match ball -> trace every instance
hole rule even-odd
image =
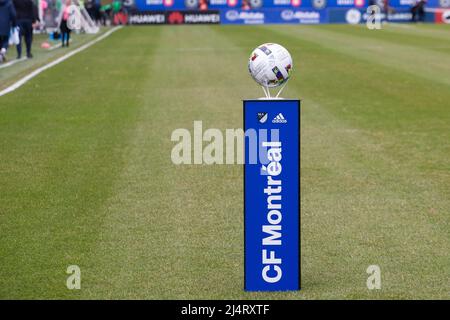
[[[262,86],[271,88],[279,86],[288,81],[292,72],[293,62],[290,54],[282,45],[271,43],[266,43],[257,47],[252,53],[248,62],[248,68],[251,75],[256,82]]]

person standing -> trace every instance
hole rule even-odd
[[[427,4],[427,0],[420,0],[418,6],[418,12],[419,21],[421,22],[425,22],[425,5]]]
[[[416,1],[415,5],[411,8],[412,18],[412,22],[417,22],[417,17],[418,17],[420,22],[425,22],[425,6],[427,2],[427,0],[416,0]]]
[[[11,0],[0,0],[0,63],[6,60],[6,52],[8,47],[8,43],[9,37],[11,31],[11,27],[16,27],[16,13],[13,5]]]
[[[62,47],[69,47],[70,35],[71,30],[68,25],[68,20],[70,16],[70,12],[71,0],[66,0],[62,15],[60,26],[62,45]]]
[[[87,10],[88,14],[93,21],[95,21],[95,4],[94,0],[87,0],[85,4],[86,12]]]
[[[17,59],[20,59],[22,54],[22,38],[25,38],[26,52],[27,58],[33,58],[31,51],[33,36],[33,25],[39,21],[38,13],[38,9],[32,0],[13,0],[14,5],[17,15],[17,23],[19,27],[19,35],[20,41],[18,45],[16,46],[17,50]]]

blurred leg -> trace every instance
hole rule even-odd
[[[8,46],[8,38],[10,37],[6,36],[0,35],[0,63],[5,61],[6,50]]]
[[[0,50],[3,49],[6,51],[6,50],[8,47],[8,43],[9,37],[7,36],[1,36],[0,34]]]
[[[27,57],[31,57],[31,48],[32,44],[33,34],[32,22],[31,21],[27,21],[24,23],[25,29],[25,33],[24,31],[25,37],[26,49],[27,53]]]
[[[17,46],[16,44],[17,56],[18,59],[21,58],[22,52],[22,40],[24,35],[24,31],[22,23],[22,21],[18,21],[19,31],[19,43]]]

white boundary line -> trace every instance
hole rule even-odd
[[[48,48],[49,51],[51,51],[57,48],[61,47],[61,43],[57,43],[59,44],[56,44]]]
[[[98,42],[104,39],[114,32],[123,27],[119,26],[108,31],[102,35],[88,43],[78,48],[55,60],[35,70],[5,89],[0,92],[0,97],[17,89],[26,83],[30,80],[44,71],[64,61],[74,55],[84,50]]]
[[[2,69],[13,65],[19,62],[21,62],[27,59],[24,57],[20,59],[15,59],[8,62],[0,65],[0,69]]]
[[[3,64],[0,64],[0,69],[2,69],[13,65],[19,62],[21,62],[27,59],[26,57],[23,57],[19,59],[15,59]],[[56,49],[60,47],[61,47],[61,43],[58,43],[48,48],[47,50],[51,51]],[[72,40],[69,41],[72,42]]]
[[[47,49],[50,51],[51,51],[58,48],[62,46],[61,42],[59,42],[59,43],[52,46]],[[72,39],[70,39],[69,42],[72,43]]]

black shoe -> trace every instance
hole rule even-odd
[[[27,58],[29,59],[33,58],[33,56],[30,52],[28,55],[27,53]]]
[[[22,59],[20,58],[22,57],[18,55],[16,58],[18,60]]]

